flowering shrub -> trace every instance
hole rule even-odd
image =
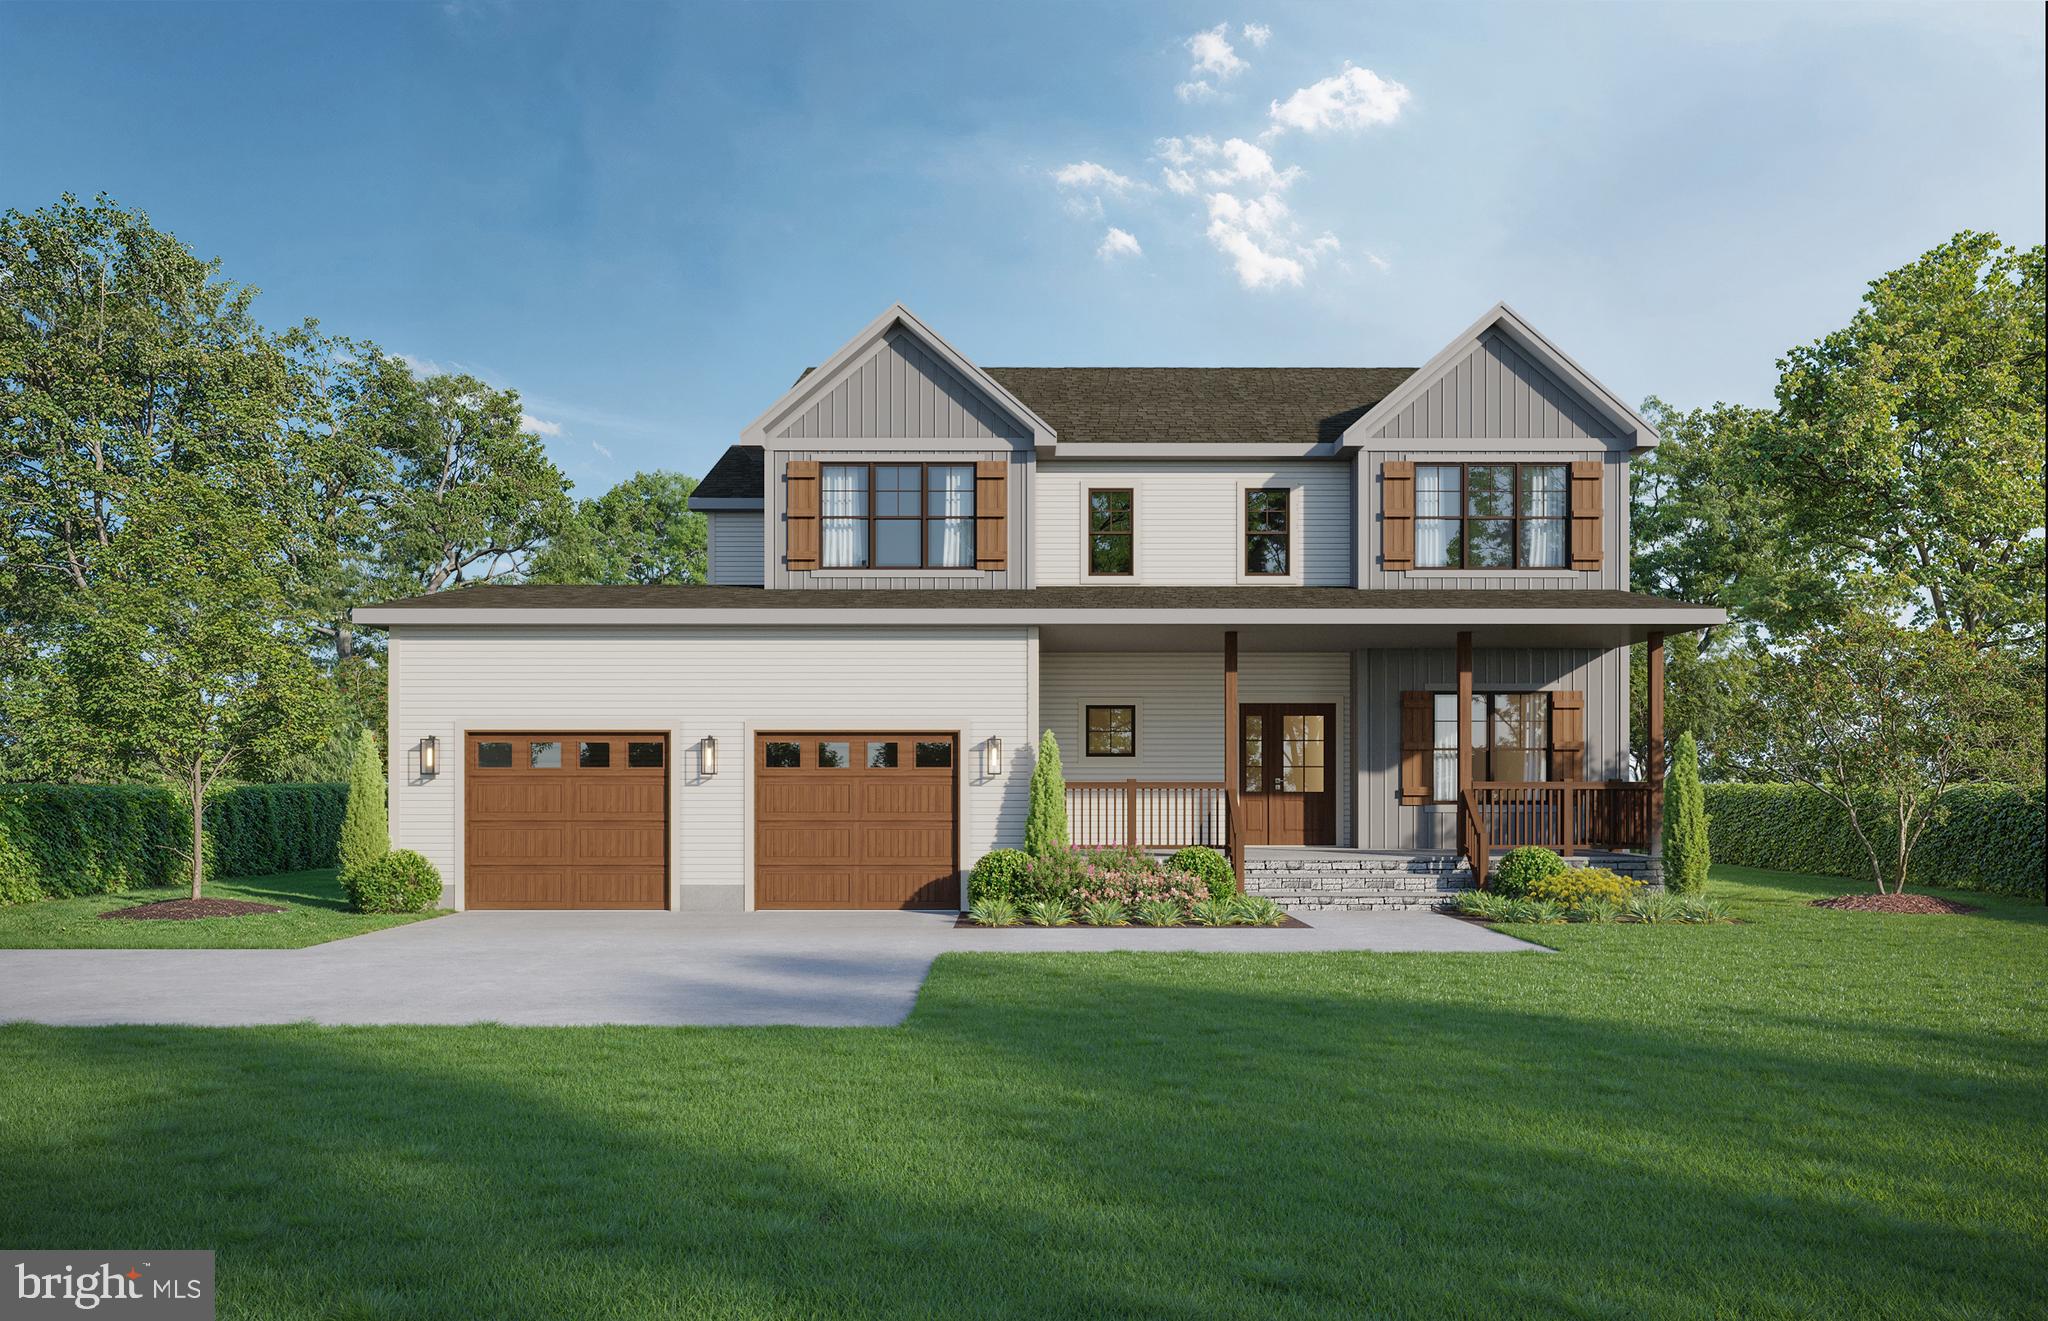
[[[1608,869],[1587,867],[1567,869],[1538,877],[1528,883],[1527,898],[1554,902],[1568,908],[1583,906],[1595,900],[1618,906],[1623,905],[1643,884],[1636,879],[1622,876]]]

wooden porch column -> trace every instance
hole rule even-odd
[[[1663,632],[1651,632],[1647,635],[1646,694],[1646,776],[1649,781],[1650,814],[1646,852],[1660,854],[1666,766],[1664,711],[1666,685],[1664,639]]]
[[[1238,632],[1230,629],[1223,636],[1224,761],[1227,821],[1230,827],[1228,843],[1231,864],[1241,893],[1244,885],[1244,842],[1242,836],[1240,720],[1238,677]]]
[[[1473,695],[1472,652],[1472,632],[1461,631],[1456,634],[1457,695],[1456,725],[1457,733],[1457,780],[1459,800],[1456,814],[1457,848],[1462,849],[1466,838],[1465,800],[1473,785],[1472,766],[1472,737],[1470,717]],[[1482,865],[1481,860],[1474,859],[1475,870]]]

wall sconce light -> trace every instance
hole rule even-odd
[[[436,736],[429,735],[423,739],[420,746],[421,770],[422,778],[430,778],[438,774],[438,740]]]
[[[706,778],[714,777],[717,772],[717,739],[713,736],[705,736],[700,742],[700,772]]]
[[[1000,737],[992,737],[985,742],[985,774],[992,777],[1001,774],[1003,767],[1003,744]]]

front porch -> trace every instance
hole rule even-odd
[[[1551,848],[1572,861],[1659,881],[1660,775],[1626,780],[1629,699],[1626,646],[1475,649],[1472,631],[1458,631],[1436,646],[1375,647],[1344,653],[1241,653],[1237,631],[1224,630],[1219,661],[1179,652],[1044,656],[1043,723],[1059,733],[1069,769],[1066,798],[1071,840],[1078,846],[1133,846],[1156,852],[1199,844],[1224,851],[1245,888],[1294,907],[1411,907],[1435,904],[1462,887],[1483,886],[1498,854],[1523,844]],[[1545,696],[1538,738],[1518,729],[1512,742],[1484,718],[1486,690]],[[1662,635],[1649,632],[1648,762],[1662,766]],[[1476,771],[1487,764],[1529,778],[1488,780]],[[1100,772],[1121,762],[1135,772],[1112,778]]]

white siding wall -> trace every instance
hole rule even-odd
[[[764,518],[762,512],[714,511],[706,514],[709,582],[715,585],[740,586],[762,586],[764,581],[763,564],[764,547],[763,534]]]
[[[1040,723],[1053,731],[1061,747],[1064,773],[1070,781],[1126,779],[1221,781],[1224,769],[1224,726],[1221,653],[1050,653],[1040,655]],[[1337,727],[1330,732],[1337,749],[1338,842],[1350,840],[1352,787],[1350,725],[1351,663],[1350,653],[1240,653],[1240,702],[1332,703],[1337,708]],[[1135,703],[1139,707],[1137,755],[1131,758],[1087,758],[1081,727],[1083,705]]]
[[[865,629],[502,627],[406,626],[391,630],[392,839],[396,847],[416,849],[435,863],[459,903],[463,730],[584,729],[669,731],[671,739],[671,879],[682,907],[738,907],[751,877],[751,732],[840,728],[960,730],[961,862],[966,868],[991,847],[1021,845],[1034,736],[1030,705],[1035,686],[1036,635],[1029,629]],[[418,774],[418,744],[428,734],[440,739],[442,773],[424,782]],[[1002,738],[1008,764],[1004,775],[985,775],[982,747],[990,736]],[[703,777],[698,748],[707,734],[719,742],[718,774]]]
[[[1301,559],[1301,586],[1351,586],[1354,569],[1352,465],[1346,459],[1277,461],[1177,459],[1127,462],[1053,460],[1038,464],[1035,530],[1037,584],[1056,585],[1111,581],[1084,577],[1082,502],[1089,487],[1129,487],[1136,491],[1136,583],[1152,585],[1231,585],[1241,582],[1243,517],[1239,490],[1244,486],[1299,486],[1296,553]]]

